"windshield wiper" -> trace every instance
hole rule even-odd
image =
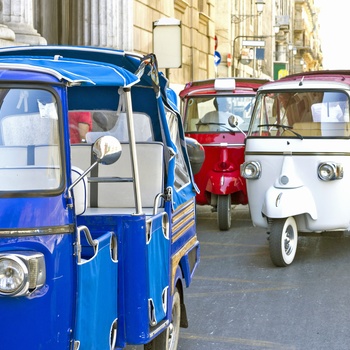
[[[300,134],[294,131],[292,126],[290,126],[279,124],[261,124],[257,126],[260,127],[273,127],[282,128],[284,130],[288,130],[298,137],[299,139],[303,140],[303,136]]]

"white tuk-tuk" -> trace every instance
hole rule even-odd
[[[350,71],[321,71],[296,74],[265,85],[259,89],[251,122],[246,141],[245,161],[241,168],[241,174],[246,179],[251,216],[254,226],[266,228],[269,235],[269,245],[272,262],[277,266],[289,266],[293,261],[297,250],[298,232],[316,232],[346,230],[350,227],[350,132],[349,113]]]

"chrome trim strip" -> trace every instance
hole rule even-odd
[[[197,236],[194,236],[186,242],[184,246],[171,257],[172,274],[171,293],[172,295],[174,292],[174,284],[175,280],[176,270],[182,257],[189,252],[190,249],[194,247],[199,244],[198,243]]]
[[[150,337],[152,337],[162,329],[168,328],[167,327],[170,323],[169,319],[164,322],[160,322],[160,325],[156,328],[152,328],[152,330],[150,332]]]
[[[173,227],[173,231],[178,231],[184,223],[188,222],[192,220],[194,220],[194,211],[192,211],[187,213],[181,218],[182,219],[176,222],[173,222],[172,229]],[[173,235],[173,240],[174,238],[174,237],[179,233],[175,233],[177,234]]]
[[[7,237],[28,236],[51,235],[58,234],[67,234],[74,233],[75,229],[74,225],[64,225],[60,226],[54,226],[37,228],[17,229],[0,229],[0,237]]]
[[[176,242],[176,241],[186,233],[187,233],[189,229],[195,225],[195,223],[193,219],[191,222],[187,223],[185,227],[180,231],[176,233],[177,234],[172,237],[172,244]]]
[[[246,145],[244,143],[240,144],[236,144],[220,143],[216,143],[206,144],[202,143],[202,146],[209,147],[241,147]]]
[[[182,236],[187,233],[189,229],[195,225],[195,201],[189,201],[182,207],[177,210],[174,214],[172,218],[172,232],[171,243],[173,243],[179,239]]]
[[[267,152],[251,151],[247,151],[246,150],[245,155],[249,155],[270,156],[282,156],[286,155],[301,156],[350,156],[350,152],[294,152],[296,151],[290,152]]]
[[[173,213],[172,218],[172,223],[174,223],[181,219],[184,211],[186,212],[194,210],[195,206],[194,200],[190,200],[177,208],[175,212]]]

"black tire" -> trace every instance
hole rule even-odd
[[[231,225],[231,196],[229,195],[219,195],[217,199],[217,216],[219,229],[223,231],[230,229]]]
[[[180,327],[181,312],[180,295],[176,287],[173,297],[172,310],[172,319],[170,324],[166,330],[165,330],[149,343],[144,346],[144,350],[177,350],[179,337]]]
[[[289,217],[285,219],[273,219],[271,223],[271,228],[269,240],[270,252],[270,256],[273,263],[278,267],[285,267],[291,264],[293,261],[296,253],[298,240],[298,232],[296,222],[293,217]]]

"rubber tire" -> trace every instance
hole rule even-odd
[[[217,214],[218,226],[221,231],[225,231],[231,228],[231,196],[229,195],[219,195],[217,199]]]
[[[285,267],[291,264],[293,261],[296,253],[298,240],[298,232],[296,222],[294,217],[289,217],[285,219],[273,219],[271,222],[271,227],[269,240],[270,254],[271,259],[274,265],[278,267]]]
[[[170,325],[161,333],[154,339],[149,343],[144,346],[144,350],[177,350],[179,338],[181,313],[180,295],[176,287],[173,297],[172,310],[172,319]]]

